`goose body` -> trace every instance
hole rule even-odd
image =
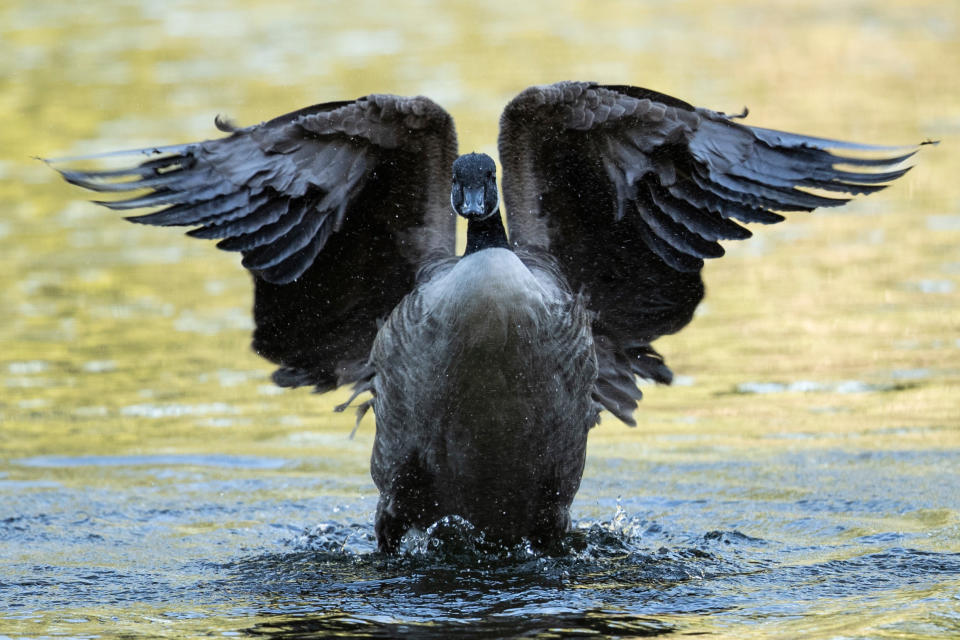
[[[377,429],[372,460],[372,474],[381,495],[377,519],[377,536],[390,549],[410,526],[426,527],[445,514],[458,514],[499,539],[516,539],[524,535],[553,540],[569,526],[568,509],[581,480],[588,429],[597,421],[597,406],[590,396],[598,373],[588,313],[580,300],[532,258],[526,264],[509,249],[491,248],[478,251],[445,268],[403,300],[377,335],[370,360],[378,373],[372,382]]]
[[[272,379],[282,387],[311,386],[322,392],[346,384],[373,395],[359,409],[373,407],[377,428],[370,469],[380,495],[375,523],[379,547],[392,552],[408,528],[425,527],[447,515],[460,515],[499,540],[526,538],[543,547],[555,544],[570,525],[569,508],[581,480],[588,432],[604,408],[630,426],[640,396],[636,376],[668,384],[673,375],[651,343],[686,326],[705,292],[700,274],[705,260],[722,256],[720,241],[750,237],[742,223],[777,223],[784,213],[844,204],[851,194],[874,193],[908,171],[900,165],[917,150],[868,146],[746,126],[726,116],[647,89],[582,82],[529,87],[510,102],[501,116],[499,146],[509,238],[501,220],[495,163],[483,154],[458,155],[452,117],[428,98],[373,95],[351,101],[320,104],[244,129],[217,121],[227,137],[189,144],[132,151],[149,157],[133,167],[108,171],[59,170],[68,181],[94,191],[146,194],[100,203],[115,209],[165,207],[130,219],[145,224],[191,226],[190,236],[219,239],[218,248],[240,252],[254,280],[254,351],[279,365]],[[455,216],[468,220],[466,253],[454,255]]]

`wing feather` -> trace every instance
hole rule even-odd
[[[777,223],[785,219],[780,213],[844,205],[852,196],[877,192],[910,170],[902,165],[917,149],[858,144],[746,126],[723,115],[647,89],[580,82],[563,82],[526,89],[507,106],[501,118],[500,154],[504,169],[503,188],[511,239],[515,246],[551,252],[574,288],[585,291],[597,316],[594,325],[601,370],[596,392],[597,400],[626,422],[638,399],[624,384],[636,374],[667,383],[672,374],[649,344],[661,335],[677,331],[688,323],[704,294],[700,272],[706,259],[723,256],[720,240],[745,239],[752,234],[737,222]]]
[[[323,390],[356,379],[372,343],[378,320],[386,315],[411,288],[417,270],[428,258],[453,255],[455,220],[448,203],[450,168],[456,156],[456,137],[451,116],[427,98],[372,95],[354,101],[319,104],[243,129],[218,119],[217,127],[231,135],[214,140],[51,161],[57,163],[145,154],[146,160],[134,166],[107,170],[58,169],[66,181],[87,189],[126,197],[98,203],[120,211],[157,207],[161,209],[127,219],[141,224],[190,227],[189,236],[217,240],[220,249],[240,252],[256,283],[254,350],[282,366],[274,378],[282,385],[312,384]]]

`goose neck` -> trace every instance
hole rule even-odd
[[[506,233],[501,218],[499,209],[492,214],[481,219],[471,218],[468,223],[467,234],[467,244],[464,256],[478,251],[491,248],[502,248],[509,249]]]

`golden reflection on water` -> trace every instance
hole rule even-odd
[[[94,206],[30,156],[56,156],[193,140],[215,135],[211,120],[218,112],[249,124],[313,103],[381,92],[430,95],[455,115],[462,150],[493,152],[501,106],[524,87],[568,78],[644,85],[728,113],[749,105],[751,124],[861,141],[897,144],[937,138],[942,145],[923,149],[915,170],[888,190],[837,211],[794,215],[783,225],[761,230],[707,268],[708,299],[691,328],[658,344],[683,383],[677,387],[647,389],[634,431],[608,420],[592,434],[590,474],[603,475],[606,456],[637,455],[647,461],[754,459],[778,450],[960,450],[960,107],[960,3],[939,1],[859,2],[814,1],[465,3],[293,2],[116,2],[86,4],[9,1],[0,6],[0,218],[0,479],[41,479],[53,473],[25,469],[12,461],[38,455],[214,453],[305,459],[304,474],[364,475],[373,429],[369,417],[354,440],[345,440],[353,418],[330,411],[343,394],[318,397],[302,390],[278,392],[269,385],[270,366],[248,351],[250,285],[235,258],[177,233],[125,224]],[[928,512],[904,516],[898,527],[920,531],[931,526]],[[739,384],[782,384],[779,393],[736,393]],[[57,471],[56,481],[83,487],[90,475]],[[936,527],[958,526],[958,512],[946,510]],[[960,551],[955,540],[934,542],[941,551]],[[823,627],[823,636],[851,631]]]

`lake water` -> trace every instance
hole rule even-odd
[[[960,636],[960,105],[960,4],[953,2],[557,2],[545,3],[209,2],[11,2],[0,12],[0,637],[597,637],[645,637],[672,633],[737,638],[943,638]],[[95,206],[31,156],[69,155],[209,138],[216,113],[250,124],[313,103],[383,92],[431,95],[456,116],[462,150],[495,151],[496,123],[503,105],[524,87],[564,78],[644,85],[728,113],[750,106],[749,123],[826,136],[887,143],[943,142],[923,150],[913,171],[889,189],[837,211],[793,215],[785,224],[762,229],[705,269],[709,295],[690,328],[657,344],[679,376],[674,387],[647,387],[633,430],[608,417],[592,434],[584,482],[573,508],[576,525],[560,558],[488,547],[459,522],[440,522],[429,535],[411,538],[397,558],[377,555],[371,529],[376,493],[368,473],[372,416],[351,440],[352,417],[331,411],[346,395],[273,388],[268,364],[249,352],[251,284],[234,257],[174,231],[134,226]]]

